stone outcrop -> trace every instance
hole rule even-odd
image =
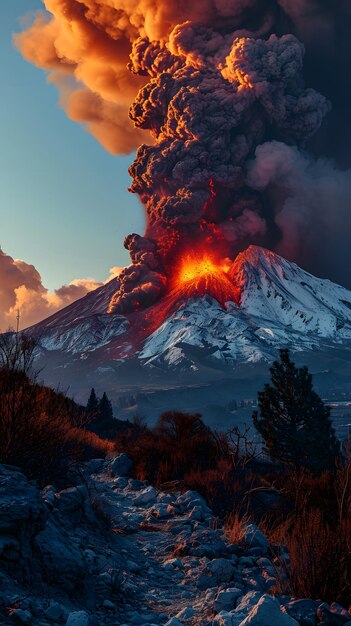
[[[103,462],[88,462],[80,471],[81,483],[58,492],[52,485],[41,491],[15,468],[0,465],[0,625],[28,624],[34,626],[317,626],[351,626],[350,614],[342,607],[306,599],[271,596],[277,581],[277,562],[266,538],[255,525],[246,524],[240,545],[228,543],[221,528],[215,529],[212,514],[203,498],[195,492],[175,493],[158,492],[156,488],[127,476],[132,464],[125,454]]]

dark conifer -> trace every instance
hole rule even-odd
[[[271,368],[271,384],[266,384],[264,391],[258,393],[258,401],[259,411],[254,412],[253,417],[254,424],[264,441],[264,451],[274,460],[297,467],[305,467],[317,473],[334,467],[336,458],[339,453],[339,445],[330,418],[330,410],[313,389],[312,378],[306,367],[297,368],[290,359],[289,350],[280,350],[280,361],[276,361]]]
[[[113,419],[113,411],[111,402],[107,396],[106,392],[104,392],[102,397],[99,403],[98,411],[99,413],[99,420],[102,422],[107,422],[112,419]]]
[[[95,392],[95,388],[92,388],[91,391],[86,407],[86,411],[91,415],[96,415],[98,408],[99,402]]]

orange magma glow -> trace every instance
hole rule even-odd
[[[181,284],[187,283],[190,281],[196,281],[204,279],[207,281],[213,278],[221,280],[223,278],[222,274],[229,270],[229,265],[224,264],[216,264],[210,257],[206,256],[199,257],[188,254],[182,261],[177,281]]]
[[[193,253],[188,253],[182,260],[174,277],[171,294],[185,297],[198,296],[208,294],[217,299],[222,305],[229,301],[238,302],[239,295],[237,289],[232,281],[227,274],[231,263],[225,260],[218,261],[206,253],[199,254]]]
[[[173,277],[169,282],[169,290],[160,300],[147,309],[136,311],[129,316],[131,324],[128,338],[124,335],[121,344],[115,347],[115,358],[124,358],[126,350],[130,350],[132,345],[134,350],[139,350],[145,338],[161,326],[166,319],[176,311],[183,303],[192,298],[208,294],[215,299],[223,306],[228,302],[233,302],[240,306],[240,280],[236,283],[236,263],[228,259],[219,260],[213,255],[204,251],[196,251],[183,255],[180,262],[174,269]]]

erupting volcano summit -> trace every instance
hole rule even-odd
[[[26,57],[51,72],[51,77],[64,91],[64,102],[70,116],[79,121],[86,121],[89,129],[111,151],[128,152],[144,139],[129,170],[132,180],[130,191],[139,195],[146,211],[147,223],[145,235],[131,234],[124,241],[133,262],[119,276],[106,309],[109,314],[133,314],[180,292],[184,296],[211,294],[221,303],[239,298],[236,280],[230,269],[238,254],[251,244],[263,246],[298,260],[299,240],[311,226],[299,203],[273,201],[267,186],[271,169],[278,170],[282,161],[302,157],[299,152],[317,132],[330,108],[328,100],[316,90],[305,86],[303,71],[305,47],[293,33],[302,33],[293,3],[282,0],[228,0],[224,1],[132,0],[43,0],[52,17],[46,21],[41,14],[29,29],[17,37],[16,42]],[[129,126],[123,116],[127,106],[129,110]]]
[[[185,258],[178,268],[174,284],[164,297],[147,309],[125,314],[106,314],[106,308],[116,287],[115,279],[34,327],[29,332],[37,338],[45,367],[45,376],[51,376],[50,380],[72,385],[72,378],[78,381],[75,389],[88,389],[90,383],[106,385],[110,381],[111,391],[119,388],[115,381],[129,381],[133,386],[138,373],[143,386],[148,379],[151,385],[163,377],[173,384],[179,382],[184,372],[186,385],[191,378],[197,382],[217,377],[220,369],[227,374],[244,364],[250,364],[273,360],[281,346],[288,347],[294,352],[303,351],[318,355],[319,360],[331,350],[333,359],[342,345],[351,346],[351,292],[329,281],[316,278],[272,252],[256,246],[252,246],[238,255],[231,267],[220,266],[206,256]],[[238,300],[226,298],[233,292]],[[176,369],[175,376],[167,374]],[[225,305],[220,302],[221,297],[226,300]]]
[[[171,294],[175,297],[184,299],[207,294],[212,296],[222,305],[229,301],[238,303],[240,298],[240,293],[228,276],[230,266],[224,262],[220,263],[204,253],[203,255],[190,254],[186,255],[182,260],[176,276],[172,282]]]
[[[167,41],[154,42],[143,36],[134,42],[131,55],[130,70],[142,76],[149,76],[149,82],[141,88],[130,110],[130,117],[137,127],[150,130],[154,138],[154,145],[142,145],[130,170],[133,179],[131,190],[139,195],[146,208],[148,220],[145,236],[131,235],[124,241],[134,263],[122,272],[117,290],[110,302],[109,311],[124,313],[149,306],[170,290],[178,263],[182,266],[178,279],[178,287],[189,293],[210,292],[220,301],[237,298],[224,272],[212,262],[220,253],[234,262],[237,252],[251,242],[279,241],[281,234],[274,216],[248,178],[248,166],[258,144],[270,138],[301,144],[317,131],[328,108],[325,98],[313,90],[304,88],[302,78],[303,47],[294,36],[286,35],[280,38],[272,35],[266,40],[249,37],[241,37],[187,22],[174,28]],[[199,262],[194,262],[186,251],[190,249]],[[200,260],[204,248],[207,256]]]

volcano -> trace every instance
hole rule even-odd
[[[116,278],[42,322],[30,328],[28,332],[39,340],[38,361],[44,366],[43,377],[51,385],[68,385],[73,392],[84,397],[91,386],[107,388],[112,396],[129,387],[140,388],[162,384],[176,386],[185,382],[195,384],[235,375],[244,365],[250,367],[270,363],[277,355],[280,348],[288,348],[296,355],[314,355],[320,364],[325,357],[333,358],[341,352],[347,356],[351,347],[351,292],[337,284],[313,276],[274,253],[260,247],[252,246],[238,255],[231,267],[213,267],[209,261],[186,263],[169,293],[148,309],[124,315],[106,313],[111,295],[116,288]],[[230,298],[223,302],[225,294]]]

